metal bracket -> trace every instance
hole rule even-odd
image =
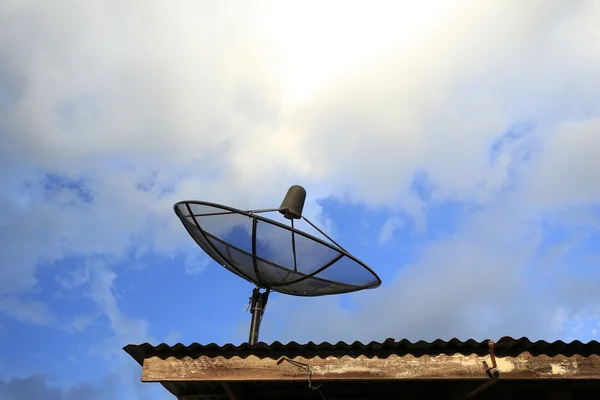
[[[484,359],[482,363],[486,373],[490,379],[467,394],[458,400],[468,399],[472,398],[484,391],[498,382],[499,378],[499,372],[497,368],[497,364],[494,350],[495,346],[495,342],[490,340],[488,343],[490,356],[492,365],[491,368]]]
[[[249,302],[245,310],[245,312],[248,312],[249,311],[251,306],[252,306],[252,296],[249,297]]]
[[[307,364],[292,360],[284,356],[283,356],[277,361],[277,365],[279,365],[285,361],[295,366],[303,369],[306,370],[307,374],[307,379],[309,384],[309,388],[313,390],[318,390],[320,387],[320,385],[316,386],[315,387],[312,383],[312,372],[309,365]]]
[[[490,368],[485,360],[482,362],[483,366],[486,370],[487,375],[491,378],[495,379],[499,378],[499,372],[497,368],[497,365],[494,350],[495,346],[495,342],[490,340],[488,343],[491,361],[492,365]]]
[[[302,369],[306,370],[307,374],[307,378],[309,386],[308,385],[309,389],[317,391],[322,399],[326,400],[323,394],[320,389],[322,385],[313,385],[312,380],[312,372],[309,365],[298,361],[292,360],[282,355],[277,361],[277,365],[281,364],[285,361],[293,365]]]

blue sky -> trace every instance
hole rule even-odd
[[[377,272],[384,282],[380,288],[346,295],[306,299],[272,294],[261,330],[262,341],[381,341],[387,338],[418,340],[517,337],[551,340],[597,340],[600,323],[600,187],[597,183],[600,169],[600,10],[596,1],[449,1],[309,2],[182,2],[45,1],[7,1],[0,10],[0,252],[0,399],[169,399],[163,387],[139,383],[141,368],[121,350],[128,343],[239,343],[246,341],[250,315],[245,311],[252,286],[209,260],[193,242],[171,209],[176,201],[194,199],[222,203],[243,209],[277,207],[290,184],[301,184],[309,191],[304,214]]]

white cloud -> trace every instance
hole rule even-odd
[[[548,133],[544,141],[544,147],[531,175],[532,188],[529,199],[537,206],[552,208],[559,208],[569,206],[596,204],[600,199],[600,188],[597,184],[600,168],[600,116],[580,121],[566,121],[555,127],[553,131]]]
[[[0,311],[9,315],[13,316],[22,321],[36,324],[45,325],[54,321],[56,317],[54,316],[45,303],[38,301],[25,300],[15,296],[0,294]]]
[[[68,328],[76,332],[83,332],[95,322],[96,322],[100,314],[98,313],[92,313],[88,314],[84,314],[78,315],[71,319],[68,325]]]
[[[87,383],[79,384],[67,389],[55,386],[50,383],[47,376],[39,374],[23,378],[16,378],[5,380],[0,380],[0,390],[5,400],[17,400],[27,398],[42,398],[52,400],[70,400],[82,398],[93,399],[97,399],[116,398],[118,391],[118,376],[107,376],[101,383],[101,385],[94,385]]]
[[[97,304],[103,313],[108,318],[111,327],[116,336],[114,340],[122,342],[129,341],[142,343],[149,340],[148,324],[147,321],[140,319],[132,319],[123,314],[118,305],[115,283],[116,274],[105,265],[97,262],[93,269],[93,273],[94,277],[91,282],[90,292],[90,296]],[[120,351],[119,347],[111,346],[110,351],[116,351]]]
[[[185,272],[191,275],[196,275],[204,271],[206,267],[211,263],[210,259],[204,253],[200,253],[195,257],[187,257],[185,264]]]
[[[405,225],[404,221],[398,217],[392,217],[387,219],[381,228],[378,240],[381,244],[389,242],[392,239],[395,232],[399,229],[403,228]]]
[[[88,282],[90,275],[89,269],[85,268],[80,268],[70,271],[63,275],[57,275],[56,280],[63,288],[70,289],[80,286]]]

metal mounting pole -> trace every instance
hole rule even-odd
[[[264,312],[268,299],[269,293],[269,289],[262,293],[260,292],[260,288],[256,287],[258,288],[253,289],[253,294],[252,294],[250,311],[252,315],[249,338],[249,343],[252,345],[256,344],[258,341],[260,326]]]

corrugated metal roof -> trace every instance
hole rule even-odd
[[[439,339],[432,342],[421,341],[413,342],[405,339],[399,340],[390,338],[382,342],[373,341],[366,344],[356,341],[352,343],[338,342],[334,344],[323,342],[319,344],[312,342],[302,344],[292,341],[286,344],[276,341],[270,344],[262,342],[252,345],[245,343],[238,345],[231,344],[219,345],[212,343],[205,345],[194,343],[187,346],[180,343],[171,346],[164,343],[154,346],[148,343],[124,346],[124,350],[129,354],[141,365],[144,358],[153,356],[170,357],[201,356],[199,355],[216,356],[254,355],[275,358],[284,355],[304,355],[308,356],[344,353],[348,352],[366,354],[392,353],[431,354],[439,353],[486,354],[489,349],[488,344],[490,340],[478,341],[471,339],[464,341],[455,338],[447,341]],[[504,337],[496,342],[495,351],[497,355],[506,355],[522,353],[526,351],[534,355],[545,354],[550,356],[561,354],[569,356],[575,354],[586,356],[593,354],[600,354],[600,343],[594,340],[587,343],[583,343],[577,340],[567,343],[560,340],[552,342],[547,342],[542,340],[533,342],[525,337],[518,339]]]

